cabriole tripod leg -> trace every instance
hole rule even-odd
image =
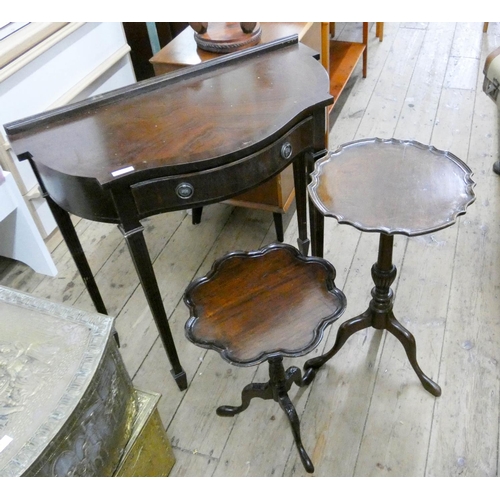
[[[241,395],[242,403],[240,406],[234,406],[224,405],[217,408],[216,413],[220,416],[233,416],[247,409],[252,399],[257,397],[265,400],[269,399],[273,399],[273,393],[272,389],[268,383],[251,383],[244,387]]]
[[[304,365],[304,375],[302,380],[304,384],[310,384],[314,379],[316,374],[321,367],[338,352],[348,339],[355,333],[361,330],[368,328],[372,325],[372,314],[370,309],[364,312],[364,313],[345,322],[339,327],[334,345],[330,351],[320,356],[308,360]]]
[[[423,373],[417,361],[416,352],[416,343],[414,337],[394,316],[391,311],[388,318],[386,329],[400,341],[404,348],[411,365],[421,382],[423,386],[428,392],[437,397],[441,396],[441,390],[440,386]]]
[[[290,423],[295,443],[299,453],[301,460],[306,471],[310,473],[314,472],[314,467],[311,460],[305,450],[301,440],[300,427],[300,422],[295,408],[288,395],[287,390],[294,381],[300,386],[303,382],[297,382],[295,379],[301,380],[301,371],[295,367],[291,367],[285,372],[283,365],[283,358],[279,355],[268,359],[269,365],[270,384],[274,394],[274,400],[278,402],[280,406],[287,416]]]
[[[302,463],[306,471],[310,473],[314,473],[314,466],[303,445],[301,440],[300,423],[296,410],[287,393],[286,392],[278,394],[278,401],[280,406],[287,416],[290,423],[295,443]]]

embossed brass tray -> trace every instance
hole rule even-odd
[[[129,440],[138,405],[137,396],[124,366],[111,331],[113,319],[105,315],[90,313],[44,300],[0,286],[0,476],[111,476]]]

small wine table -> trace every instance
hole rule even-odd
[[[311,243],[313,255],[323,256],[324,216],[334,217],[340,223],[352,225],[361,231],[380,233],[378,259],[371,272],[375,286],[372,290],[372,299],[365,312],[345,322],[340,326],[333,348],[324,355],[308,360],[304,367],[304,380],[312,379],[319,368],[336,354],[352,334],[366,328],[385,329],[402,343],[411,364],[425,389],[435,396],[441,395],[441,388],[421,371],[416,358],[416,345],[414,337],[396,318],[393,313],[394,293],[390,287],[396,277],[397,271],[392,262],[393,242],[395,233],[411,237],[430,233],[452,225],[475,199],[471,177],[472,173],[468,166],[452,154],[414,141],[388,140],[370,138],[351,142],[343,145],[316,162],[308,192],[313,202]]]
[[[272,399],[278,403],[288,417],[296,445],[302,462],[307,472],[314,472],[314,467],[301,441],[299,416],[287,392],[294,383],[300,387],[304,387],[301,370],[293,366],[284,371],[283,357],[299,357],[310,352],[321,342],[325,328],[340,317],[346,306],[345,296],[335,285],[336,270],[327,260],[305,256],[292,246],[284,244],[273,244],[252,252],[232,252],[216,261],[207,275],[193,281],[186,290],[184,299],[191,312],[185,328],[188,340],[203,348],[218,351],[225,361],[237,366],[247,367],[269,361],[269,381],[265,383],[252,383],[243,388],[240,406],[221,406],[216,410],[219,416],[231,417],[245,410],[253,398]]]

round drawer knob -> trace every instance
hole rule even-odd
[[[281,154],[282,158],[287,159],[289,159],[292,155],[292,145],[288,142],[287,142],[283,144],[281,148]]]
[[[194,192],[194,190],[193,186],[189,183],[184,182],[184,183],[179,184],[176,188],[176,192],[177,196],[183,199],[187,199],[191,198]]]

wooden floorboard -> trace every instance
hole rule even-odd
[[[343,143],[367,137],[410,139],[450,151],[469,164],[474,173],[476,201],[462,218],[443,231],[412,238],[395,236],[394,262],[397,267],[394,313],[416,337],[418,361],[423,371],[442,386],[443,395],[437,399],[424,390],[409,363],[402,345],[392,335],[369,328],[352,336],[336,356],[323,367],[310,387],[289,390],[300,417],[303,442],[315,465],[315,476],[476,477],[499,476],[500,364],[500,176],[493,174],[492,165],[499,155],[498,107],[482,91],[484,59],[500,44],[500,23],[491,23],[485,35],[482,23],[404,23],[385,23],[382,43],[375,36],[375,23],[370,23],[367,78],[363,78],[360,60],[331,115],[330,149]],[[271,213],[220,204],[205,208],[201,225],[192,226],[190,215],[184,212],[156,215],[144,221],[146,238],[182,364],[188,374],[189,390],[180,392],[170,374],[170,367],[120,232],[114,226],[75,219],[76,228],[121,339],[121,354],[137,388],[160,393],[159,412],[177,458],[171,477],[307,476],[299,459],[286,416],[274,401],[254,400],[247,410],[233,418],[218,417],[214,411],[219,404],[239,404],[241,391],[247,383],[267,381],[267,365],[244,369],[228,365],[217,353],[202,350],[186,341],[183,328],[189,314],[181,296],[190,279],[207,273],[215,259],[230,251],[255,249],[276,239]],[[371,296],[371,268],[377,257],[378,237],[326,219],[325,256],[337,269],[336,283],[348,298],[344,320],[365,311]],[[43,276],[12,260],[0,259],[0,284],[90,311],[94,309],[64,242],[57,235],[48,242],[59,272],[55,278]],[[361,41],[361,23],[336,23],[335,39]],[[300,360],[286,360],[286,365],[298,364],[333,347],[337,323],[316,350]],[[293,206],[285,218],[285,241],[295,245],[298,236]]]

